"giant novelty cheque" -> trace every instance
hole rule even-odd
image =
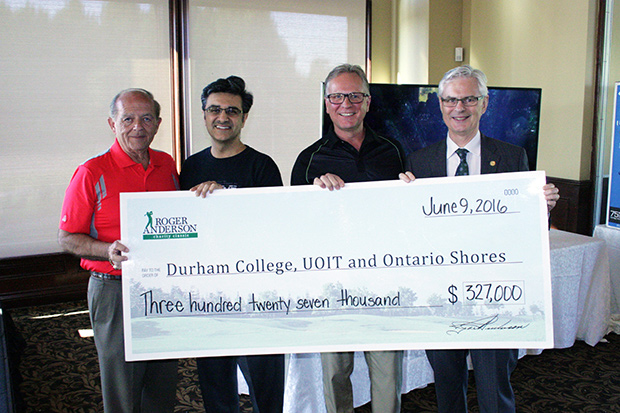
[[[187,191],[121,194],[121,241],[131,249],[123,266],[123,294],[126,358],[132,360],[226,355],[317,352],[355,350],[486,348],[550,348],[553,344],[547,212],[542,188],[546,180],[543,171],[447,178],[419,179],[409,184],[399,181],[348,184],[340,191],[327,191],[314,186],[217,190],[203,199]]]

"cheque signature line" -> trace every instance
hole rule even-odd
[[[524,329],[528,327],[530,323],[518,324],[511,324],[512,319],[507,320],[501,324],[498,324],[499,318],[498,314],[472,321],[464,322],[452,322],[449,329],[446,332],[446,334],[459,334],[465,331],[503,330],[513,330]]]

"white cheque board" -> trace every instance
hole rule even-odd
[[[546,348],[553,347],[551,289],[546,202],[542,190],[546,178],[542,171],[449,178],[419,179],[409,184],[399,181],[347,184],[343,190],[330,192],[314,186],[218,190],[202,199],[189,192],[121,193],[121,241],[129,247],[128,260],[123,263],[123,295],[126,360],[228,355],[366,350],[465,348]]]

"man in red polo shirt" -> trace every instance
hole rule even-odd
[[[177,360],[125,362],[122,313],[121,268],[128,248],[120,242],[120,220],[119,193],[126,192],[163,191],[180,189],[176,165],[170,155],[149,148],[161,122],[159,104],[148,91],[141,89],[126,89],[115,96],[111,104],[108,122],[117,139],[109,150],[88,160],[77,168],[67,189],[62,209],[58,239],[63,249],[81,257],[81,266],[91,272],[88,289],[88,303],[100,368],[104,408],[105,412],[173,412],[176,398]]]

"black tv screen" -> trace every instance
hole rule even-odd
[[[447,133],[447,128],[442,119],[437,93],[437,85],[414,85],[370,84],[370,93],[372,97],[370,109],[365,119],[367,124],[380,135],[393,137],[401,142],[407,154],[445,138]],[[541,88],[517,88],[489,87],[489,105],[480,122],[480,129],[485,135],[523,147],[526,151],[528,157],[530,170],[536,170],[540,112]],[[324,111],[324,128],[332,127],[329,117]]]

